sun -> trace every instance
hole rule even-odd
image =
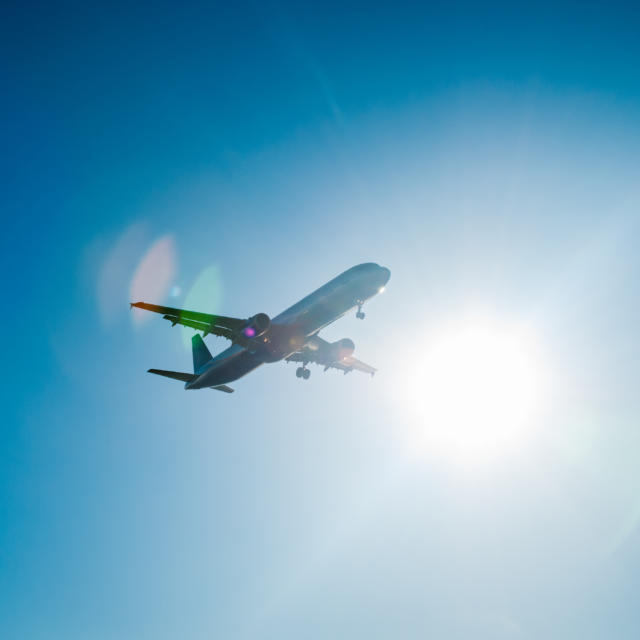
[[[410,446],[417,452],[426,450],[464,463],[492,461],[522,445],[535,425],[535,419],[541,405],[543,376],[538,347],[529,330],[496,322],[468,320],[431,333],[421,347],[413,352],[412,359],[417,364],[402,392],[402,405],[409,415]]]

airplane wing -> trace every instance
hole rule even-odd
[[[215,315],[198,312],[150,304],[143,302],[131,303],[131,307],[134,307],[162,314],[164,319],[169,320],[173,326],[180,324],[194,329],[203,331],[204,335],[211,334],[223,337],[233,341],[238,342],[241,337],[240,331],[247,321],[242,319]]]
[[[351,371],[356,370],[373,375],[376,373],[377,369],[357,359],[351,355],[346,355],[338,359],[334,359],[330,343],[316,335],[309,342],[305,348],[292,354],[285,359],[288,361],[305,363],[315,363],[324,366],[325,371],[330,368],[341,370],[346,374]]]

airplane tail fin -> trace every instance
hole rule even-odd
[[[196,333],[192,338],[192,344],[193,364],[194,372],[197,373],[207,363],[212,360],[212,356],[200,335]]]
[[[212,360],[212,356],[200,335],[197,334],[192,337],[192,348],[194,373],[187,373],[170,371],[155,369],[149,369],[148,372],[189,383],[198,378],[200,369],[205,365]],[[232,394],[234,390],[226,385],[217,385],[209,388]]]

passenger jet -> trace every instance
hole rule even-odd
[[[329,344],[319,336],[319,331],[356,307],[356,318],[365,319],[362,307],[366,300],[383,291],[390,277],[390,270],[373,263],[364,263],[349,269],[272,319],[266,313],[259,313],[247,319],[241,319],[173,308],[141,302],[132,302],[130,306],[159,313],[174,326],[180,324],[203,332],[203,336],[196,334],[192,337],[193,374],[155,369],[147,370],[155,374],[185,382],[185,389],[214,389],[229,393],[234,392],[227,384],[240,378],[263,364],[283,360],[301,363],[296,372],[296,377],[307,380],[310,376],[309,363],[317,363],[327,369],[334,368],[347,373],[355,369],[373,375],[376,369],[354,358],[355,344],[348,337]],[[233,344],[215,357],[211,355],[203,340],[209,334],[225,337]]]

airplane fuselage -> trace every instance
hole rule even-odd
[[[270,328],[266,334],[253,341],[249,347],[234,344],[212,359],[204,371],[199,371],[198,377],[184,385],[188,389],[197,389],[222,385],[238,379],[265,363],[279,361],[302,349],[312,337],[324,327],[336,320],[352,309],[360,306],[383,289],[390,277],[390,270],[373,263],[364,263],[349,269],[281,313],[272,320]]]

